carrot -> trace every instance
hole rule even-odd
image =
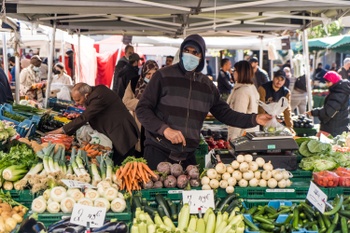
[[[139,162],[138,165],[138,169],[142,182],[146,182],[147,184],[147,176],[144,171],[143,168],[142,162]]]
[[[132,177],[132,181],[136,180],[135,179],[136,174],[138,169],[138,162],[136,161],[134,162],[133,163]],[[132,183],[136,183],[138,182],[134,182]]]
[[[121,177],[125,176],[128,172],[131,166],[131,162],[130,164],[129,162],[125,164],[122,172],[120,175],[120,177]]]
[[[99,153],[100,152],[96,150],[91,153],[93,157],[94,156],[97,156]]]
[[[158,178],[154,172],[149,168],[147,164],[143,163],[141,163],[143,167],[143,169],[153,177],[156,178]]]
[[[123,166],[121,166],[117,169],[116,174],[117,179],[120,179],[121,176],[119,175],[121,174],[123,170]]]

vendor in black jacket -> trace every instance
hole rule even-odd
[[[329,93],[325,99],[324,106],[321,108],[316,108],[306,113],[311,116],[315,116],[319,117],[320,121],[320,130],[329,133],[334,137],[341,134],[345,131],[348,132],[349,130],[348,126],[349,122],[349,117],[348,106],[350,91],[350,82],[347,80],[342,80],[341,76],[337,72],[333,71],[328,71],[324,76],[325,81],[326,79],[326,84],[329,88]]]

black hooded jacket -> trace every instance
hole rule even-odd
[[[349,121],[349,117],[348,106],[350,91],[350,82],[347,80],[342,80],[337,83],[333,85],[329,88],[329,93],[325,100],[323,108],[317,108],[311,111],[312,116],[317,116],[320,120],[320,130],[330,133],[333,136],[339,135],[345,131],[349,131],[348,127]]]
[[[205,43],[202,37],[198,35],[189,35],[180,46],[180,62],[171,66],[166,67],[159,70],[153,75],[142,96],[136,108],[136,113],[139,120],[146,130],[146,136],[145,145],[153,145],[169,151],[180,153],[186,153],[194,152],[199,145],[200,137],[200,133],[205,117],[209,111],[219,120],[224,123],[233,126],[244,128],[248,128],[256,126],[256,114],[249,115],[236,112],[231,109],[227,103],[220,99],[218,90],[211,80],[205,75],[201,73],[203,69],[205,61]],[[201,49],[202,57],[198,66],[194,71],[185,71],[182,59],[182,52],[184,47],[189,41],[197,43]],[[163,136],[163,131],[169,127],[176,130],[180,130],[186,139],[186,147],[179,144],[175,145],[173,144]]]

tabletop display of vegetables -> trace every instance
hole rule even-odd
[[[255,206],[243,212],[252,216],[254,224],[245,217],[245,222],[250,232],[305,232],[336,233],[348,233],[350,230],[350,224],[348,223],[350,218],[350,197],[344,197],[341,195],[335,198],[330,204],[333,209],[327,210],[323,214],[317,210],[311,205],[305,202],[301,202],[298,204],[294,204],[291,206],[281,206],[277,209],[270,206]],[[276,221],[277,219],[282,217],[283,221]]]
[[[3,233],[9,233],[13,231],[16,227],[18,223],[19,225],[23,220],[24,215],[27,213],[27,208],[22,205],[19,203],[14,201],[9,193],[4,193],[2,190],[0,193],[0,232]]]
[[[174,188],[176,187],[181,189],[193,187],[198,187],[200,184],[199,175],[200,177],[198,166],[192,165],[188,165],[184,171],[183,167],[179,164],[172,164],[168,162],[160,162],[157,166],[156,177],[154,177],[149,181],[143,185],[143,189],[158,188]]]
[[[136,158],[132,156],[128,156],[122,163],[122,166],[119,167],[116,172],[116,181],[119,186],[121,190],[125,190],[131,194],[132,194],[132,191],[141,190],[141,185],[148,183],[152,179],[159,177],[148,167],[146,160],[142,158]]]
[[[78,148],[87,152],[87,156],[91,158],[95,158],[96,156],[100,156],[106,153],[112,152],[110,147],[106,147],[102,145],[96,144],[91,144],[87,142],[82,142],[80,148]]]
[[[201,178],[202,189],[206,190],[209,189],[215,189],[219,188],[225,189],[227,193],[234,193],[234,186],[247,187],[247,186],[254,187],[259,187],[277,188],[275,187],[284,188],[289,187],[292,183],[289,178],[290,178],[290,173],[283,169],[273,169],[273,165],[269,162],[265,163],[265,161],[262,157],[258,157],[254,162],[253,160],[253,156],[249,154],[244,155],[238,155],[236,159],[232,163],[227,165],[221,162],[216,164],[215,168],[211,168],[206,171],[206,175]],[[262,168],[263,170],[258,169]]]
[[[241,200],[236,198],[235,193],[227,196],[224,200],[217,201],[217,206],[215,211],[210,208],[205,212],[203,217],[200,215],[190,214],[190,206],[184,203],[177,213],[172,207],[168,208],[165,203],[169,203],[168,200],[157,202],[158,206],[157,210],[153,211],[153,212],[149,210],[147,205],[143,204],[142,207],[136,207],[135,216],[130,233],[171,232],[187,232],[191,233],[195,232],[200,233],[227,233],[231,232],[238,233],[244,233],[245,225],[243,221],[243,215],[239,214],[241,205]],[[174,219],[174,214],[178,217]],[[174,204],[170,201],[170,205]]]
[[[123,212],[126,208],[126,202],[124,198],[123,194],[118,191],[117,187],[110,185],[110,183],[105,181],[101,181],[97,186],[97,190],[93,189],[86,189],[84,193],[77,188],[72,188],[66,189],[61,186],[57,186],[50,189],[45,190],[43,194],[33,200],[31,209],[35,213],[43,213],[46,211],[50,213],[57,213],[61,212],[65,214],[71,213],[73,209],[75,203],[78,203],[84,205],[99,207],[105,207],[107,211],[111,210],[113,212]]]
[[[0,142],[6,141],[8,139],[16,135],[17,133],[14,127],[16,126],[11,122],[4,121],[0,121]]]

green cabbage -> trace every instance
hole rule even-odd
[[[336,162],[324,159],[317,159],[312,163],[314,163],[314,167],[313,171],[318,172],[316,171],[333,170],[338,167],[338,164]]]

